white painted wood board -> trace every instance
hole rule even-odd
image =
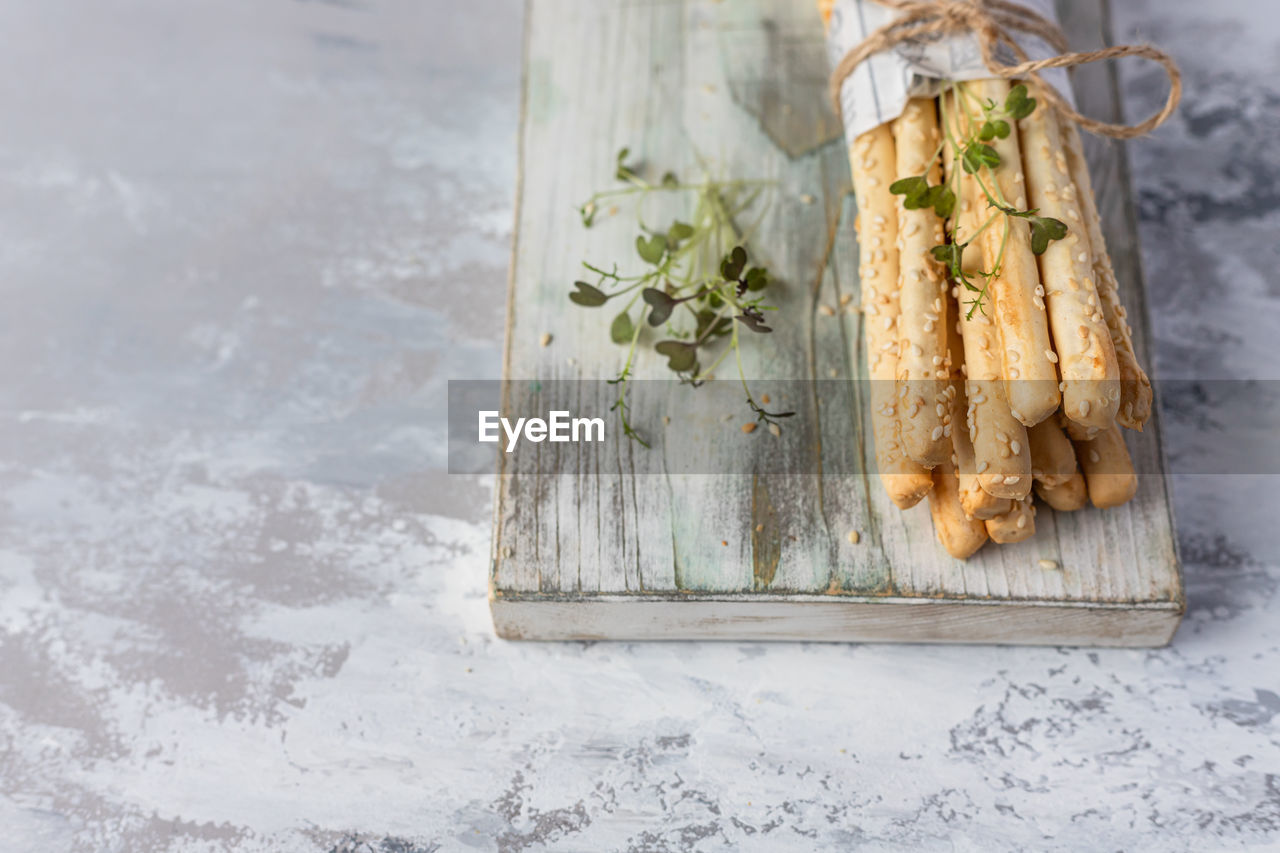
[[[687,638],[1148,645],[1167,643],[1185,609],[1156,415],[1144,433],[1127,435],[1141,485],[1134,501],[1119,509],[1060,514],[1041,506],[1034,539],[1015,545],[989,545],[967,562],[953,560],[937,545],[926,504],[902,513],[885,499],[877,480],[840,474],[627,476],[641,447],[617,442],[589,451],[562,474],[536,477],[499,469],[490,593],[498,635],[523,639]],[[853,379],[861,374],[860,314],[817,310],[859,290],[846,152],[825,99],[826,64],[817,12],[800,0],[713,2],[531,0],[527,10],[517,223],[508,311],[505,369],[508,378],[601,379],[615,375],[624,354],[601,333],[599,314],[572,306],[565,297],[583,258],[630,257],[634,232],[626,227],[583,229],[573,209],[609,179],[614,151],[627,144],[647,158],[693,172],[696,150],[722,173],[776,179],[776,200],[754,244],[786,284],[782,301],[786,319],[764,345],[746,351],[748,374],[766,379]],[[1148,366],[1146,312],[1123,146],[1089,138],[1088,153],[1112,254],[1140,353]],[[865,406],[839,410],[819,406],[808,440],[829,473],[849,470],[838,454],[869,454]],[[1102,45],[1108,22],[1104,0],[1059,3],[1074,46]],[[1110,69],[1092,66],[1077,72],[1077,98],[1086,111],[1105,118],[1120,113]],[[641,361],[640,377],[665,378],[659,358]],[[733,452],[733,442],[710,440],[707,452]]]

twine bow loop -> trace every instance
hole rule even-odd
[[[1029,78],[1039,84],[1039,94],[1066,118],[1096,134],[1125,140],[1149,133],[1172,115],[1182,96],[1181,74],[1171,56],[1149,45],[1121,45],[1094,51],[1068,52],[1066,38],[1059,27],[1037,12],[1010,0],[873,0],[898,12],[896,18],[873,32],[840,60],[830,79],[830,92],[837,114],[841,115],[840,92],[844,80],[865,60],[904,42],[925,38],[937,38],[971,32],[977,40],[984,65],[997,78]],[[1171,84],[1164,106],[1142,122],[1132,125],[1104,122],[1081,115],[1037,73],[1047,68],[1062,68],[1134,55],[1161,64]],[[1032,62],[1014,36],[1019,33],[1037,36],[1059,54]],[[998,55],[1003,45],[1017,61],[1007,65]]]

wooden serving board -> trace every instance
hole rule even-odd
[[[1142,482],[1136,499],[1121,509],[1057,514],[1041,506],[1034,538],[1018,545],[989,545],[965,563],[951,559],[936,542],[925,502],[904,514],[886,500],[877,477],[850,476],[827,459],[840,452],[870,454],[865,407],[823,408],[802,430],[826,474],[628,476],[638,453],[656,453],[626,442],[602,444],[553,477],[500,469],[490,590],[492,614],[498,635],[513,639],[753,639],[950,642],[1143,646],[1167,643],[1185,610],[1157,422],[1127,439]],[[766,256],[781,282],[782,314],[771,337],[745,348],[748,375],[765,379],[850,379],[862,375],[859,313],[819,311],[859,291],[846,146],[824,96],[827,72],[820,20],[808,0],[606,0],[530,0],[527,11],[517,224],[506,333],[505,372],[511,379],[604,379],[616,374],[624,354],[604,333],[602,314],[570,305],[566,295],[583,259],[631,259],[635,229],[623,223],[584,230],[573,209],[611,180],[614,152],[625,144],[648,160],[694,175],[699,154],[721,175],[776,179],[776,200],[752,247]],[[1141,354],[1148,365],[1146,312],[1123,147],[1090,137],[1088,153],[1112,254]],[[1073,45],[1082,49],[1103,45],[1108,21],[1105,0],[1061,0],[1059,12]],[[1110,118],[1121,112],[1111,70],[1087,65],[1075,78],[1078,102],[1091,115]],[[738,432],[742,411],[720,439],[707,441],[708,453],[738,453],[736,440],[771,440]],[[667,377],[662,361],[649,353],[638,375]],[[641,426],[662,416],[673,412],[636,412]]]

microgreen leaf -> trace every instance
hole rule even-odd
[[[617,180],[623,181],[627,181],[638,178],[638,176],[633,168],[624,162],[630,154],[629,148],[624,147],[618,151],[616,158],[616,165],[615,176]]]
[[[694,235],[695,231],[692,225],[676,220],[672,224],[667,233],[668,240],[678,242],[685,240]]]
[[[763,290],[769,284],[769,278],[767,269],[762,267],[752,267],[746,274],[744,281],[746,282],[748,290],[753,291]]]
[[[933,246],[930,251],[934,258],[945,265],[952,274],[962,269],[962,260],[965,244],[947,243]]]
[[[582,281],[575,281],[574,285],[576,290],[570,293],[569,297],[574,303],[587,307],[597,307],[605,304],[609,297],[602,291],[596,287]]]
[[[655,345],[655,350],[668,358],[668,368],[678,373],[687,371],[694,367],[697,361],[697,345],[690,343],[673,340],[664,340]]]
[[[721,274],[726,281],[734,281],[738,280],[747,261],[747,256],[745,250],[742,246],[736,246],[722,261],[720,269]]]
[[[953,191],[945,185],[941,185],[931,188],[931,203],[937,215],[944,220],[950,217],[954,211],[957,199]]]
[[[761,333],[768,333],[773,330],[764,323],[764,316],[759,310],[750,306],[743,308],[743,313],[734,317],[753,331]]]
[[[1004,108],[1005,113],[1013,120],[1019,120],[1027,117],[1033,112],[1036,106],[1036,99],[1029,97],[1027,88],[1025,84],[1018,84],[1011,89],[1006,98]]]
[[[667,241],[664,235],[659,233],[651,236],[647,239],[642,235],[636,237],[636,246],[638,254],[645,262],[655,265],[660,264],[667,250]]]
[[[668,171],[662,177],[662,186],[669,188],[673,188],[679,185],[679,180],[674,172]]]
[[[733,320],[729,317],[719,317],[717,313],[710,309],[703,309],[697,312],[697,325],[695,333],[695,338],[702,339],[706,336],[719,336],[730,332]]]
[[[1034,255],[1041,255],[1046,251],[1050,242],[1064,238],[1068,232],[1067,226],[1061,221],[1051,217],[1028,216],[1031,232],[1031,247]]]
[[[999,166],[1001,162],[999,154],[992,146],[976,142],[968,145],[964,150],[962,159],[964,171],[970,174],[976,174],[984,165],[993,169]]]
[[[655,288],[645,288],[642,293],[642,297],[646,303],[653,307],[648,318],[649,324],[655,327],[660,325],[668,319],[676,306],[676,300],[666,293]]]
[[[625,344],[630,342],[633,338],[635,331],[635,327],[628,312],[624,311],[615,317],[611,324],[610,331],[611,340],[615,343],[620,344]]]
[[[998,138],[1003,139],[1008,138],[1011,132],[1011,127],[1007,121],[1003,120],[997,120],[991,123],[994,129],[994,135]],[[1032,101],[1034,109],[1034,100],[1033,103]]]
[[[917,209],[924,205],[920,202],[930,190],[926,176],[914,176],[897,180],[890,185],[890,194],[904,195],[904,208],[909,209]]]

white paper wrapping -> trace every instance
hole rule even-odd
[[[970,80],[990,77],[991,73],[983,63],[978,42],[972,34],[937,39],[902,42],[891,49],[874,55],[860,65],[845,80],[840,91],[844,129],[849,140],[900,115],[910,97],[931,97],[939,94],[944,80]],[[833,69],[843,56],[879,28],[894,19],[898,13],[871,0],[836,0],[828,26],[827,45],[830,64]],[[1044,59],[1058,53],[1038,37],[1014,32],[1015,38],[1031,59]],[[1064,68],[1041,71],[1041,77],[1074,106],[1069,78]],[[1058,23],[1052,0],[1017,0],[1020,4]],[[1015,57],[1001,55],[1001,61],[1014,63]]]

